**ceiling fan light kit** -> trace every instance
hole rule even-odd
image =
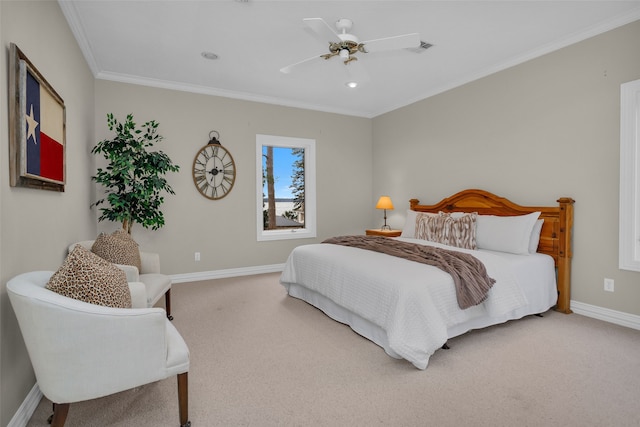
[[[388,50],[409,49],[417,49],[421,47],[422,42],[418,33],[414,33],[360,42],[356,36],[350,33],[353,23],[350,19],[343,18],[336,21],[335,26],[337,32],[321,18],[306,18],[302,20],[308,28],[312,30],[317,37],[324,42],[328,42],[329,48],[329,53],[317,55],[293,64],[283,67],[280,71],[285,74],[291,72],[300,65],[320,59],[328,60],[337,55],[342,61],[346,65],[359,59],[354,55],[357,53],[365,54]]]

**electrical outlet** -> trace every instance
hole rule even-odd
[[[194,257],[194,258],[196,262],[199,261],[200,261],[200,252],[195,252]]]
[[[604,281],[604,290],[610,292],[614,292],[614,281],[613,279],[605,278]]]

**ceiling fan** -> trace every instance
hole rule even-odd
[[[321,18],[306,18],[302,22],[310,29],[323,41],[328,41],[329,47],[329,52],[324,54],[314,56],[280,69],[282,73],[288,74],[296,67],[302,64],[322,58],[326,60],[338,56],[343,62],[346,65],[358,60],[356,54],[360,53],[364,54],[382,51],[409,48],[418,48],[421,44],[419,33],[414,33],[360,42],[357,37],[350,33],[353,23],[350,19],[339,19],[335,24],[337,32]]]

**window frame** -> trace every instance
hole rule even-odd
[[[267,241],[312,238],[317,237],[316,224],[316,172],[315,163],[316,155],[315,151],[316,139],[289,137],[272,135],[256,134],[256,200],[257,204],[256,221],[257,241]],[[301,148],[305,150],[305,224],[304,228],[276,230],[264,230],[263,217],[263,171],[262,154],[264,145],[282,148]]]
[[[621,85],[620,134],[620,170],[619,255],[619,268],[625,270],[640,271],[640,137],[640,80],[635,80]]]

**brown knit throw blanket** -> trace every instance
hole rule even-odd
[[[487,297],[489,291],[495,282],[487,273],[484,264],[472,255],[465,253],[400,241],[382,236],[368,236],[355,235],[351,236],[340,236],[327,239],[323,242],[374,251],[434,266],[451,275],[454,281],[458,305],[462,310],[482,303]]]

